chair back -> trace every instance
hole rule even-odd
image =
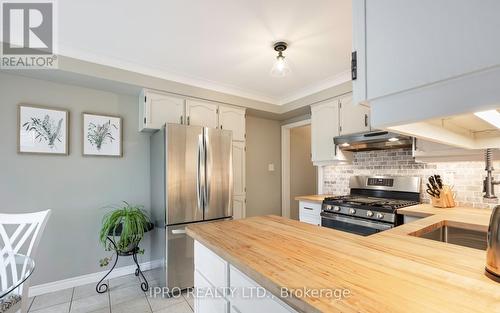
[[[25,255],[31,257],[35,255],[42,234],[51,212],[50,210],[32,213],[22,214],[0,214],[0,254],[2,257],[12,253]],[[24,276],[26,269],[26,264],[24,265],[21,273],[15,270],[16,268],[15,264],[9,264],[9,262],[14,262],[14,258],[7,258],[7,264],[0,264],[0,289],[7,288],[8,285],[18,280],[18,275]],[[18,290],[22,291],[23,296],[27,296],[27,289],[21,285]]]

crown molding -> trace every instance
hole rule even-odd
[[[351,80],[349,69],[342,72],[317,83],[312,84],[298,91],[281,98],[265,95],[258,92],[205,79],[193,77],[167,70],[156,69],[148,67],[129,61],[119,59],[104,55],[98,55],[84,51],[80,49],[74,49],[61,44],[59,46],[60,55],[71,58],[104,66],[114,67],[119,69],[137,73],[188,85],[240,97],[275,105],[281,107],[291,102],[303,98],[320,91],[336,86]]]
[[[59,44],[60,55],[67,57],[76,59],[101,65],[113,67],[124,70],[154,77],[184,84],[200,88],[207,89],[227,94],[246,98],[275,105],[279,103],[279,99],[274,97],[270,97],[254,91],[222,83],[201,78],[193,77],[179,73],[173,70],[164,70],[156,69],[138,64],[130,61],[115,58],[110,56],[102,55],[97,55],[93,53],[86,52],[80,49],[73,49]]]

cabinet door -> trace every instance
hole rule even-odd
[[[234,196],[233,199],[233,219],[241,219],[246,217],[246,209],[245,196]]]
[[[363,105],[353,103],[352,95],[348,95],[340,99],[340,134],[344,135],[367,131],[371,130],[370,129],[370,114],[370,109]]]
[[[233,196],[244,196],[246,192],[245,161],[245,142],[233,142]]]
[[[230,130],[233,132],[233,141],[245,141],[245,110],[237,108],[223,106],[219,106],[219,126],[221,129]]]
[[[433,83],[492,68],[500,64],[500,40],[498,40],[500,1],[492,0],[473,1],[469,0],[424,0],[414,1],[384,0],[366,1],[366,29],[366,62],[367,96],[369,100],[418,87],[428,86]],[[403,108],[405,103],[400,103]]]
[[[311,106],[311,128],[312,160],[314,162],[331,161],[336,159],[337,154],[333,140],[334,137],[339,135],[339,109],[338,100],[330,100]]]
[[[358,104],[367,100],[366,87],[366,35],[365,28],[366,24],[365,5],[366,0],[352,0],[352,18],[353,26],[352,33],[353,37],[352,40],[353,47],[352,49],[353,53],[352,57],[354,57],[354,52],[356,59],[356,79],[352,80],[353,96],[353,103]]]
[[[187,121],[189,125],[193,125],[206,127],[213,128],[217,128],[218,124],[218,104],[211,102],[206,101],[192,100],[190,99],[186,101],[186,113]]]
[[[141,96],[140,102],[141,110],[139,125],[140,131],[147,130],[157,130],[167,123],[175,123],[179,124],[183,123],[185,104],[185,100],[182,98],[154,92],[150,91],[145,91]]]
[[[194,280],[196,291],[195,290],[194,307],[194,312],[199,313],[225,313],[229,312],[229,302],[225,299],[221,289],[213,287],[205,278],[199,271],[195,270],[194,275]]]

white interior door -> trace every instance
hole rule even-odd
[[[219,126],[221,129],[230,130],[233,132],[233,141],[245,141],[245,109],[233,108],[235,107],[219,106]]]
[[[206,127],[213,128],[217,128],[218,124],[218,104],[211,102],[206,101],[194,100],[190,99],[186,101],[186,115],[187,119],[189,125],[193,125]]]

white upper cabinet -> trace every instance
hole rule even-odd
[[[431,0],[411,1],[389,0],[353,0],[353,49],[356,53],[357,79],[353,81],[354,103],[366,102],[370,105],[372,129],[387,129],[440,143],[468,148],[500,147],[500,141],[481,138],[482,126],[479,133],[473,126],[457,127],[449,122],[449,118],[460,118],[468,114],[467,119],[474,123],[472,113],[498,108],[500,101],[500,40],[498,40],[500,1],[494,0],[475,1],[469,0]]]
[[[186,117],[188,125],[193,125],[214,128],[218,128],[218,105],[217,103],[199,100],[188,99],[186,102]]]
[[[358,104],[354,104],[353,101],[352,94],[341,98],[340,101],[340,135],[346,135],[356,133],[370,131],[370,108],[366,106]]]
[[[182,98],[173,96],[159,92],[147,90],[143,90],[139,99],[139,131],[151,131],[159,129],[166,123],[184,123],[184,112],[185,100]]]
[[[358,71],[358,79],[366,82],[366,96],[368,100],[377,98],[443,81],[463,75],[468,75],[500,65],[500,42],[498,38],[500,2],[496,0],[473,1],[469,0],[425,0],[409,2],[394,0],[353,0],[353,48],[357,51]],[[355,94],[363,89],[356,81]]]
[[[219,106],[219,126],[221,129],[230,130],[233,132],[233,141],[245,141],[245,109],[238,108],[226,106]]]
[[[339,135],[340,124],[339,113],[339,99],[332,99],[311,106],[311,138],[312,160],[315,165],[319,165],[337,161],[347,161],[348,154],[341,151],[335,145],[333,139]]]

